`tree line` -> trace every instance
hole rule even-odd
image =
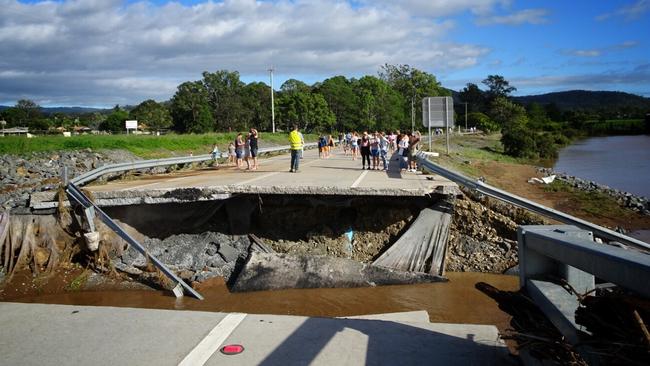
[[[38,105],[29,100],[20,100],[15,106],[0,113],[10,126],[27,126],[34,130],[45,130],[83,124],[101,130],[118,132],[124,130],[124,120],[136,119],[149,130],[171,129],[179,133],[198,133],[243,130],[253,127],[263,131],[270,131],[272,127],[270,87],[262,82],[243,83],[237,71],[220,70],[215,72],[203,72],[202,79],[181,83],[170,100],[160,103],[148,99],[133,108],[116,106],[107,113],[82,114],[74,116],[58,113],[46,116],[41,113]],[[367,130],[410,129],[412,117],[419,124],[421,120],[421,99],[428,96],[451,96],[451,91],[442,87],[433,75],[407,65],[387,65],[382,66],[377,76],[364,76],[358,79],[335,76],[310,85],[296,79],[290,79],[284,82],[275,94],[275,121],[277,130],[288,130],[294,123],[307,132],[329,132],[349,130]]]
[[[307,132],[316,132],[394,130],[410,130],[414,119],[416,126],[421,126],[421,101],[423,97],[455,95],[457,122],[462,124],[463,104],[467,104],[467,127],[475,127],[488,134],[500,132],[504,152],[512,156],[530,158],[553,158],[560,147],[585,134],[642,133],[647,126],[635,122],[625,125],[612,123],[602,119],[615,113],[610,110],[604,115],[597,111],[561,110],[552,103],[543,105],[538,103],[519,104],[510,96],[516,89],[502,75],[489,75],[482,82],[484,89],[473,83],[468,83],[458,94],[442,87],[433,75],[407,65],[394,65],[384,64],[376,76],[367,75],[357,79],[335,76],[310,85],[295,79],[286,80],[275,93],[276,129],[288,131],[293,124]],[[136,119],[142,127],[154,131],[171,129],[179,133],[198,133],[248,130],[252,126],[264,132],[272,129],[270,87],[262,82],[243,83],[237,71],[221,70],[214,72],[203,72],[202,79],[181,83],[170,100],[160,103],[149,99],[134,107],[115,107],[106,113],[83,113],[76,115],[57,113],[46,116],[41,113],[38,105],[31,100],[21,100],[13,107],[0,112],[0,117],[8,122],[6,126],[28,126],[32,130],[51,130],[58,127],[68,128],[82,124],[101,130],[117,132],[124,130],[124,120]]]

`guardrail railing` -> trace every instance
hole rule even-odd
[[[152,160],[144,160],[125,163],[110,164],[92,170],[78,176],[69,181],[78,186],[86,184],[106,174],[113,173],[164,166],[193,163],[213,160],[212,154],[202,154],[204,155],[178,157]],[[284,146],[261,148],[258,150],[258,154],[279,152],[289,150],[291,146]],[[306,143],[303,147],[310,148],[318,145],[317,143]]]
[[[473,180],[449,169],[441,167],[428,159],[425,153],[420,152],[418,155],[418,162],[421,167],[431,172],[444,177],[466,187],[486,195],[542,215],[567,224],[574,225],[580,228],[593,232],[594,235],[605,240],[619,242],[626,245],[645,250],[646,251],[650,250],[650,244],[589,222],[548,207],[499,189],[479,180]]]
[[[592,233],[573,226],[563,225],[520,226],[518,230],[518,247],[520,287],[524,288],[543,313],[585,359],[590,364],[599,364],[594,358],[595,353],[589,346],[589,342],[584,342],[588,329],[576,323],[576,311],[580,305],[579,296],[592,295],[595,288],[595,278],[611,283],[635,292],[641,296],[650,298],[650,288],[647,284],[650,273],[650,256],[608,245],[594,243]]]
[[[152,255],[136,240],[126,232],[105,213],[88,198],[80,189],[70,182],[66,188],[66,192],[71,199],[75,201],[86,210],[91,210],[92,214],[85,216],[89,222],[89,226],[94,229],[93,219],[92,215],[97,215],[101,221],[105,224],[132,247],[142,254],[146,258],[168,278],[174,283],[173,293],[178,297],[182,296],[183,292],[189,293],[198,299],[203,301],[204,297],[186,283],[172,271],[165,266],[166,265]]]

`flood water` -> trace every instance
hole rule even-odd
[[[440,283],[360,288],[328,289],[298,289],[241,293],[230,293],[221,279],[215,279],[208,283],[201,284],[197,289],[206,299],[201,301],[188,297],[176,299],[171,294],[157,291],[91,291],[71,292],[15,298],[10,300],[17,302],[126,307],[248,313],[332,317],[424,310],[428,312],[432,322],[484,324],[494,324],[501,330],[507,329],[510,316],[499,310],[496,302],[473,287],[478,282],[485,282],[501,290],[514,291],[518,289],[518,277],[502,275],[478,273],[446,273],[449,283]]]
[[[650,197],[650,135],[638,135],[636,136],[615,136],[590,138],[575,143],[561,150],[557,161],[554,167],[555,172],[563,172],[584,179],[597,182],[614,188],[641,196]]]

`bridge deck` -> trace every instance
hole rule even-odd
[[[456,184],[440,176],[409,172],[400,172],[398,162],[393,157],[388,171],[362,170],[361,159],[353,161],[350,156],[346,156],[337,148],[329,159],[319,159],[316,150],[306,150],[300,164],[300,173],[289,173],[290,158],[289,154],[259,159],[260,169],[253,171],[239,170],[235,167],[222,165],[218,168],[209,168],[172,174],[165,174],[146,176],[136,179],[122,180],[87,187],[93,194],[99,205],[123,205],[143,203],[181,202],[228,198],[233,194],[306,194],[321,195],[423,196],[435,193],[447,194],[456,192]],[[32,197],[32,207],[37,209],[55,207],[54,193],[36,193]]]

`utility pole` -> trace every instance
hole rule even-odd
[[[273,76],[273,72],[274,70],[272,66],[268,71],[269,71],[270,75],[271,97],[271,102],[272,122],[272,133],[276,133],[275,127],[274,108],[274,95]]]

